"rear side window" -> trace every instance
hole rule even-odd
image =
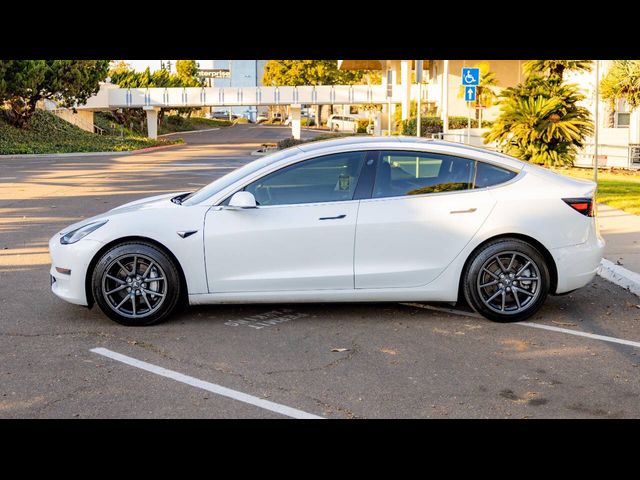
[[[419,152],[409,152],[394,151],[381,153],[377,169],[373,193],[374,198],[415,195],[472,189],[473,179],[475,167],[473,160],[457,157]]]
[[[516,173],[509,170],[482,162],[477,162],[477,169],[474,188],[482,188],[497,185],[508,181],[517,175]]]

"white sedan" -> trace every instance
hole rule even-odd
[[[495,152],[452,143],[403,137],[353,137],[298,145],[251,162],[195,192],[172,193],[135,201],[75,224],[54,235],[50,242],[52,291],[67,302],[90,307],[95,301],[107,316],[124,325],[149,325],[166,319],[180,302],[195,304],[304,302],[411,301],[467,302],[485,317],[500,322],[521,320],[535,314],[549,294],[563,294],[588,284],[597,272],[604,246],[594,215],[594,182],[572,179]]]

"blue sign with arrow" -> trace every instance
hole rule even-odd
[[[474,102],[476,99],[476,87],[474,86],[465,86],[464,89],[465,87],[464,97],[466,102]]]
[[[475,68],[463,67],[462,69],[461,78],[463,86],[478,86],[480,79],[480,68]]]

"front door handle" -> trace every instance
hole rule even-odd
[[[320,217],[319,220],[327,220],[342,219],[346,217],[346,216],[347,215],[344,214],[340,215],[332,217]]]
[[[476,211],[478,209],[476,208],[468,208],[470,209],[462,210],[456,210],[450,211],[450,214],[467,213],[471,213]]]

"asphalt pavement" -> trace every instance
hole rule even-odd
[[[285,418],[292,417],[361,418],[640,418],[640,298],[598,277],[589,286],[568,295],[549,298],[542,310],[526,323],[494,324],[459,306],[388,303],[206,306],[188,307],[160,326],[128,329],[109,320],[98,310],[75,306],[57,299],[49,290],[47,241],[56,231],[71,223],[144,196],[197,188],[251,160],[250,153],[264,143],[290,136],[289,128],[246,125],[184,135],[186,145],[142,154],[0,160],[0,418]]]

